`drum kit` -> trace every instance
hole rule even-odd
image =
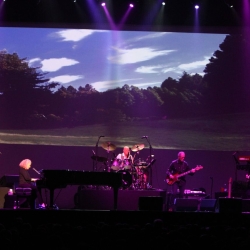
[[[147,189],[149,186],[149,171],[148,169],[150,165],[148,161],[144,161],[139,158],[138,160],[135,160],[136,156],[140,153],[138,152],[145,148],[144,144],[137,144],[130,148],[135,154],[133,158],[133,163],[131,159],[120,159],[114,158],[109,161],[108,158],[94,155],[91,158],[96,161],[103,163],[105,167],[103,171],[122,173],[122,178],[123,182],[122,185],[122,189]],[[115,145],[109,142],[105,142],[100,145],[104,149],[108,152],[113,151],[117,148]]]

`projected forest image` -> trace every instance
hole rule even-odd
[[[84,29],[25,28],[1,27],[0,32],[0,111],[0,143],[89,146],[94,145],[98,136],[103,135],[118,146],[135,145],[142,136],[147,135],[154,144],[154,148],[218,150],[244,150],[250,147],[249,139],[250,133],[249,121],[250,117],[249,108],[250,100],[249,89],[250,39],[243,34],[176,33],[164,32],[92,30]]]

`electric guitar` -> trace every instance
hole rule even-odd
[[[199,171],[197,170],[203,169],[203,166],[199,165],[194,168],[186,172],[179,174],[178,173],[173,175],[173,178],[169,178],[171,177],[169,176],[166,177],[166,181],[168,185],[172,185],[176,182],[179,181],[179,177],[185,176],[186,175],[192,172],[192,170]]]

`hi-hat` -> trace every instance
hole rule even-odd
[[[106,150],[109,151],[114,151],[116,148],[117,147],[113,144],[109,142],[105,142],[101,144],[101,147]]]
[[[103,157],[94,155],[90,157],[92,158],[91,159],[95,160],[99,162],[107,162],[107,158],[105,157]]]
[[[144,144],[138,144],[134,145],[131,149],[133,152],[135,152],[143,149],[144,148]]]

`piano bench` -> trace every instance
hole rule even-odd
[[[30,198],[32,193],[32,189],[30,188],[25,188],[17,187],[15,190],[15,196],[16,198],[14,202],[14,209],[16,209],[20,208],[20,198],[27,198],[28,201],[29,199]]]

